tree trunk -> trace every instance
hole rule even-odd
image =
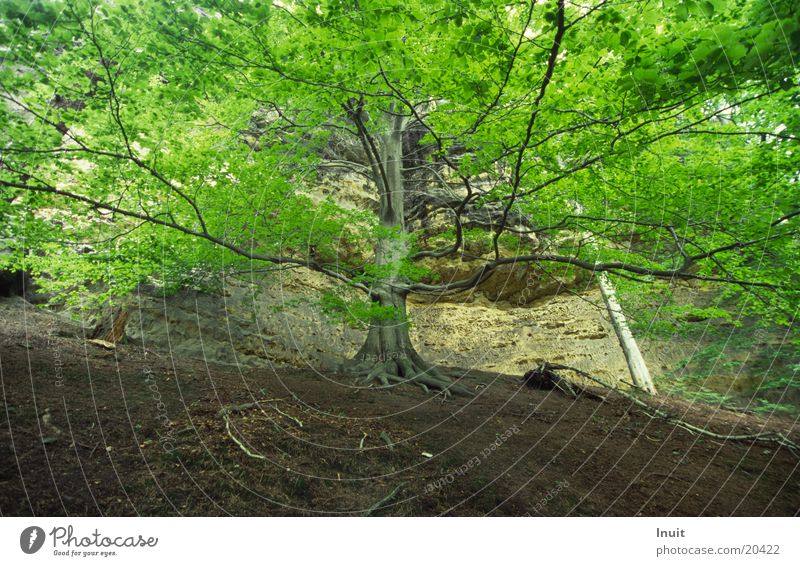
[[[472,394],[469,390],[443,376],[436,367],[428,363],[418,354],[411,341],[409,331],[409,323],[406,313],[406,295],[390,287],[382,287],[374,290],[373,300],[382,307],[389,307],[392,316],[376,317],[371,321],[366,340],[355,357],[353,370],[359,377],[357,382],[366,385],[377,383],[384,387],[391,387],[397,384],[412,383],[417,385],[427,392],[430,388],[448,393]]]
[[[375,263],[381,276],[372,284],[370,292],[372,301],[379,309],[380,314],[371,320],[366,340],[353,361],[352,371],[359,377],[358,382],[364,384],[379,384],[384,387],[389,387],[402,383],[415,383],[427,391],[431,388],[450,393],[471,394],[468,389],[451,381],[430,364],[423,360],[411,343],[406,306],[406,293],[400,268],[408,253],[408,244],[404,221],[404,182],[402,169],[404,117],[400,115],[393,115],[390,120],[389,132],[381,138],[380,153],[376,153],[374,145],[370,145],[365,133],[361,136],[367,153],[373,159],[372,168],[376,173],[380,197],[379,219],[382,229],[375,246]]]

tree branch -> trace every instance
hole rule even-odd
[[[311,259],[304,259],[266,254],[255,253],[223,239],[214,236],[205,231],[199,231],[188,228],[173,221],[167,221],[145,212],[138,212],[125,209],[75,193],[59,189],[46,184],[38,185],[33,185],[0,179],[0,186],[20,189],[32,192],[46,193],[60,196],[89,205],[94,208],[116,213],[120,215],[145,221],[149,223],[166,227],[194,237],[202,239],[226,249],[244,258],[256,261],[262,261],[277,264],[289,264],[306,267],[310,269],[324,274],[365,292],[369,293],[369,289],[365,285],[358,283],[339,273],[331,270]]]

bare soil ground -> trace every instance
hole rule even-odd
[[[76,330],[18,301],[0,304],[0,514],[7,515],[534,515],[554,516],[575,515],[800,515],[800,455],[774,444],[722,441],[696,435],[645,414],[622,396],[600,390],[605,401],[523,388],[520,377],[469,371],[463,381],[478,394],[473,398],[441,399],[410,385],[387,390],[353,388],[350,377],[302,369],[253,369],[208,365],[201,360],[177,359],[130,344],[110,349],[85,341]],[[652,404],[717,433],[781,432],[800,442],[800,429],[792,419],[774,417],[768,420],[659,397]]]

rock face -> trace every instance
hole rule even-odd
[[[587,290],[577,294],[563,293],[542,299],[530,306],[512,306],[495,303],[484,299],[475,303],[419,305],[412,309],[416,323],[412,336],[416,341],[419,351],[430,360],[444,365],[460,367],[476,367],[490,371],[519,375],[544,361],[555,362],[574,366],[615,382],[628,375],[626,363],[609,322],[605,319],[600,296],[596,290]]]
[[[329,285],[324,277],[313,272],[301,275],[280,275],[258,282],[227,284],[222,293],[214,295],[188,290],[164,299],[144,297],[131,308],[127,331],[129,338],[151,349],[169,349],[177,355],[208,359],[216,362],[257,366],[279,365],[300,367],[325,365],[338,357],[353,355],[364,333],[345,327],[332,325],[324,318],[314,300]]]
[[[365,332],[329,322],[321,313],[314,299],[330,285],[324,277],[313,273],[279,272],[259,283],[227,285],[222,294],[213,295],[187,290],[167,299],[143,298],[131,308],[127,329],[129,338],[149,348],[171,351],[174,355],[208,359],[216,362],[260,366],[280,365],[317,367],[331,365],[335,360],[355,355],[365,337]],[[478,291],[462,302],[423,303],[410,301],[409,311],[413,321],[412,339],[421,354],[431,361],[448,366],[480,369],[519,375],[544,360],[576,366],[612,381],[627,377],[627,367],[610,325],[605,319],[601,299],[596,289],[579,292],[562,292],[527,305],[494,302]]]

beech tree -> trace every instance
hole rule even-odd
[[[797,180],[798,73],[792,58],[800,46],[800,17],[792,0],[519,2],[487,0],[266,2],[118,0],[6,2],[2,7],[0,86],[0,172],[2,232],[15,263],[72,292],[88,281],[103,281],[111,293],[124,293],[154,274],[168,281],[201,265],[310,269],[366,296],[362,305],[332,295],[325,304],[368,323],[367,339],[347,369],[363,384],[386,387],[411,381],[425,389],[467,393],[467,389],[421,358],[410,341],[406,299],[414,293],[439,297],[472,289],[507,267],[534,264],[543,269],[581,270],[650,282],[656,279],[713,281],[749,298],[757,311],[787,325],[794,317],[798,289]],[[312,194],[319,177],[338,171],[359,175],[378,196],[375,209],[353,210]],[[430,262],[455,257],[471,270],[465,277],[439,281]],[[446,214],[451,227],[431,235],[426,217]]]

